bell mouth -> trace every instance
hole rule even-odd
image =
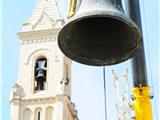
[[[37,79],[35,80],[40,81],[45,81],[46,78],[42,76],[39,76],[35,78]]]
[[[88,16],[78,18],[75,18],[68,23],[60,32],[58,38],[58,44],[60,48],[65,55],[73,60],[84,64],[96,66],[112,65],[120,63],[127,60],[133,56],[141,45],[141,40],[140,42],[141,35],[139,30],[137,26],[126,18],[123,18],[122,15],[115,17],[107,15],[92,15]]]

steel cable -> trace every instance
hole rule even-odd
[[[107,120],[107,108],[106,95],[106,82],[105,71],[105,67],[103,67],[103,76],[104,88],[104,101],[105,113],[105,120]]]

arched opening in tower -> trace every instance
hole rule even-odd
[[[44,58],[40,58],[36,60],[35,65],[35,69],[34,67],[35,71],[34,75],[35,85],[35,91],[45,90],[46,76],[47,78],[46,74],[47,76],[47,59],[43,57]]]

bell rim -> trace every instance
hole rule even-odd
[[[102,66],[113,65],[121,63],[128,60],[134,56],[140,47],[141,45],[141,36],[142,38],[141,32],[137,25],[130,19],[126,17],[126,16],[121,13],[117,12],[107,12],[107,16],[106,13],[106,11],[99,11],[98,14],[96,10],[96,15],[92,12],[93,13],[88,16],[84,15],[86,14],[80,14],[76,15],[68,20],[68,21],[65,26],[63,27],[58,36],[58,43],[59,47],[64,54],[64,55],[68,57],[72,60],[77,62],[80,63],[87,65],[96,66]],[[64,27],[68,26],[68,25],[73,24],[81,20],[89,18],[93,18],[91,17],[105,17],[112,18],[116,20],[120,21],[126,24],[131,29],[133,29],[137,35],[136,44],[134,48],[133,48],[128,52],[122,53],[124,54],[118,57],[115,57],[111,59],[87,59],[87,57],[79,57],[77,60],[77,56],[72,54],[69,54],[69,52],[64,52],[67,50],[63,48],[61,44],[61,40],[59,38],[63,31],[64,31]],[[116,16],[118,17],[113,17],[113,15]],[[85,13],[88,15],[89,11],[88,13]]]
[[[137,45],[136,47],[132,49],[132,51],[127,54],[124,55],[124,54],[121,56],[116,58],[108,59],[87,59],[83,57],[81,59],[80,56],[77,60],[77,56],[72,56],[74,55],[69,54],[66,52],[64,51],[66,50],[61,49],[65,56],[66,56],[72,60],[79,63],[92,66],[104,66],[115,65],[126,61],[130,59],[135,55],[136,55],[136,54],[139,49],[139,48]]]

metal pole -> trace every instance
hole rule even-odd
[[[138,87],[142,86],[140,87],[148,86],[147,72],[146,67],[145,54],[144,47],[143,36],[142,38],[142,45],[141,47],[134,57],[133,56],[132,63],[132,69],[133,73],[134,87]],[[140,9],[139,0],[127,0],[128,13],[130,17],[138,26],[142,33],[143,33],[142,31],[141,18]]]
[[[152,120],[152,108],[150,100],[150,87],[148,86],[147,73],[146,67],[145,54],[144,47],[143,36],[142,39],[142,45],[141,47],[135,56],[133,57],[132,62],[133,79],[134,83],[133,82],[134,87],[132,91],[133,91],[134,96],[134,100],[133,107],[135,111],[135,120]],[[137,24],[141,31],[142,33],[141,17],[140,13],[140,9],[139,0],[127,0],[128,13],[131,19]]]

